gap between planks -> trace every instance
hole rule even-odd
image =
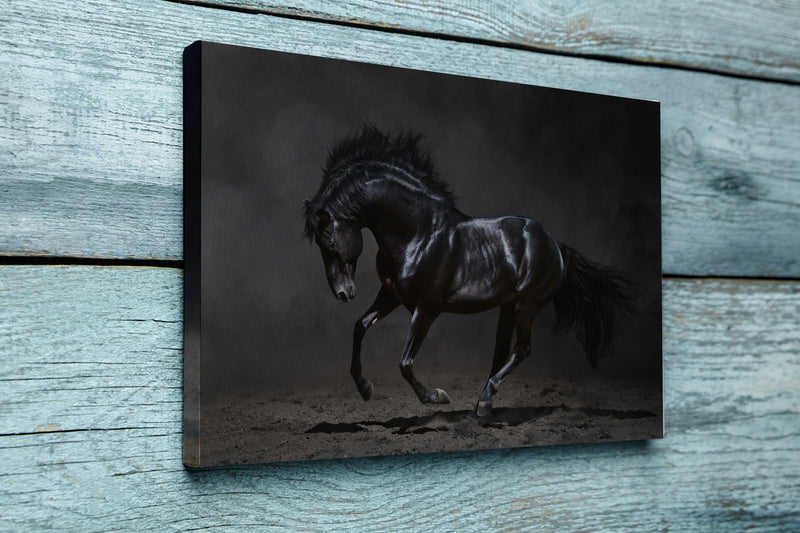
[[[177,259],[138,259],[73,256],[16,255],[0,255],[0,266],[72,266],[117,267],[143,267],[176,269],[183,270],[185,261]],[[782,277],[778,278],[765,276],[727,275],[710,275],[706,276],[663,273],[662,280],[707,280],[773,281],[793,283],[800,282],[800,277]]]
[[[114,258],[75,256],[22,255],[0,255],[0,266],[93,266],[126,267],[146,267],[183,269],[184,261],[180,259],[158,259]]]

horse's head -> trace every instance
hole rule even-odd
[[[352,220],[339,219],[324,209],[313,212],[312,232],[308,235],[313,238],[320,250],[324,264],[327,280],[335,297],[344,302],[350,302],[355,298],[356,292],[354,280],[357,260],[362,251],[363,243],[360,225]]]

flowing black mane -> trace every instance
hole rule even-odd
[[[364,125],[358,133],[340,140],[329,152],[320,188],[312,200],[305,204],[305,236],[312,240],[315,228],[315,213],[322,209],[344,218],[351,218],[364,195],[361,186],[368,171],[390,171],[401,172],[418,182],[421,190],[432,196],[438,196],[450,206],[454,206],[454,196],[447,184],[439,178],[435,170],[429,153],[420,146],[421,135],[412,132],[393,134],[384,132],[371,125]]]

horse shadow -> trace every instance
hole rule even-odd
[[[563,404],[548,406],[538,406],[495,408],[489,416],[477,417],[474,410],[438,411],[429,415],[405,417],[395,417],[385,421],[369,420],[354,422],[321,422],[308,429],[304,433],[355,433],[369,431],[369,427],[381,427],[392,430],[393,434],[401,435],[408,434],[422,434],[430,432],[449,431],[466,423],[470,423],[483,428],[501,429],[513,427],[559,412],[579,412],[591,417],[611,417],[619,420],[657,417],[656,413],[644,410],[624,410],[571,407]]]

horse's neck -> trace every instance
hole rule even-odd
[[[445,227],[449,226],[466,217],[440,197],[433,196],[398,180],[386,179],[377,179],[370,182],[364,202],[361,207],[361,225],[371,230],[380,246],[382,242],[407,243]]]

